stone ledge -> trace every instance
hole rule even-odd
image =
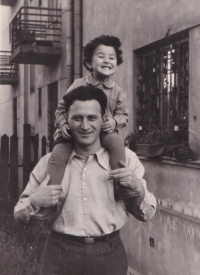
[[[172,157],[163,157],[156,159],[151,158],[151,159],[147,157],[142,155],[138,155],[138,158],[141,160],[152,162],[155,162],[160,163],[173,165],[180,166],[188,168],[200,169],[200,160],[194,161],[181,162]]]
[[[177,217],[185,219],[190,221],[195,222],[200,224],[200,213],[197,208],[196,210],[195,208],[193,209],[188,206],[187,207],[184,205],[176,203],[169,202],[165,200],[159,199],[157,199],[157,209],[168,213]]]

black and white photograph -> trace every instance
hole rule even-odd
[[[200,275],[200,87],[200,0],[0,0],[0,275]]]

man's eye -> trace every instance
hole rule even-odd
[[[96,117],[89,117],[89,120],[92,121],[96,120]]]
[[[79,117],[74,117],[74,120],[77,121],[81,121],[81,118]]]

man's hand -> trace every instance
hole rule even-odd
[[[116,122],[115,119],[114,119],[110,117],[108,117],[106,122],[104,122],[102,128],[100,129],[104,132],[109,133],[113,132],[116,126]]]
[[[44,207],[46,208],[56,206],[62,193],[62,189],[61,185],[48,185],[49,179],[50,181],[50,177],[51,176],[47,175],[43,182],[42,182],[38,188],[35,193],[33,193],[30,197],[30,202],[33,207],[33,208],[40,207]]]
[[[110,174],[109,179],[118,179],[120,184],[124,186],[133,189],[131,190],[135,190],[139,192],[143,189],[143,187],[141,181],[134,175],[132,171],[126,163],[122,161],[119,162],[121,168],[116,169],[111,171]]]
[[[71,137],[68,132],[67,125],[68,124],[63,124],[61,128],[62,135],[63,137],[68,139],[71,138]]]

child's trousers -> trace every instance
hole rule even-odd
[[[48,173],[50,176],[50,180],[49,184],[52,185],[60,185],[63,178],[66,165],[73,150],[73,148],[72,141],[61,138],[59,144],[59,141],[54,142],[57,143],[54,147],[51,155],[48,167]],[[120,167],[119,162],[120,160],[124,162],[126,162],[125,157],[125,152],[124,143],[120,136],[116,132],[108,133],[110,134],[104,133],[103,132],[100,134],[101,146],[108,150],[110,157],[110,165],[112,170]]]

